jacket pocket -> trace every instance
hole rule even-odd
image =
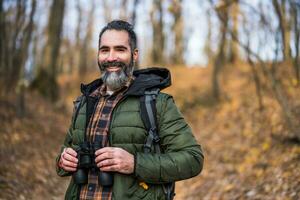
[[[136,180],[133,184],[129,189],[128,191],[132,196],[135,199],[151,200],[155,200],[155,187],[152,185],[144,183],[142,185],[140,181]]]

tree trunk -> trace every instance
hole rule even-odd
[[[34,27],[34,17],[36,9],[36,0],[32,0],[30,17],[29,20],[28,24],[25,29],[24,32],[23,36],[24,36],[21,47],[21,50],[18,56],[20,67],[19,74],[16,74],[17,86],[16,90],[17,96],[17,115],[22,118],[25,114],[25,107],[26,109],[25,102],[25,91],[27,86],[26,81],[25,74],[25,67],[26,61],[28,57],[29,45],[31,41],[33,29]]]
[[[0,38],[0,81],[1,79],[0,85],[1,91],[0,96],[4,95],[4,88],[3,86],[5,82],[4,80],[5,76],[6,69],[5,71],[7,65],[5,64],[7,63],[6,56],[6,40],[7,42],[6,34],[5,17],[5,13],[3,7],[3,0],[0,0]]]
[[[295,76],[297,81],[297,86],[299,86],[300,84],[300,60],[299,56],[300,40],[300,5],[293,2],[291,5],[291,12],[293,19],[294,38],[295,42],[294,41],[295,55],[293,59],[293,64],[295,72]]]
[[[231,5],[230,12],[230,16],[232,23],[232,27],[231,27],[233,34],[235,34],[238,38],[238,24],[239,8],[239,4],[238,0],[236,1],[234,1]],[[234,63],[235,62],[239,59],[239,55],[238,44],[232,39],[231,38],[229,45],[229,55],[228,59],[230,63]]]
[[[131,23],[133,27],[135,27],[136,21],[137,6],[139,2],[139,0],[134,0],[133,8],[131,18]]]
[[[227,7],[226,7],[219,11],[217,11],[217,13],[221,20],[220,21],[220,28],[221,38],[219,42],[218,48],[218,52],[214,62],[213,68],[212,79],[212,92],[213,96],[216,100],[220,100],[220,95],[219,76],[220,70],[222,69],[225,63],[225,51],[226,41],[226,37],[228,26],[228,12]]]
[[[120,17],[119,18],[126,21],[128,20],[127,5],[128,1],[126,0],[122,0],[121,4],[120,13]]]
[[[74,56],[70,56],[73,61],[72,60],[73,64],[74,65],[76,66],[76,72],[79,72],[80,67],[80,53],[82,45],[82,36],[81,36],[83,31],[81,30],[83,29],[82,24],[82,11],[83,13],[82,8],[79,0],[77,0],[76,3],[76,7],[78,18],[75,33],[76,43],[75,41],[75,46],[73,54],[77,55],[75,57],[74,59]],[[70,71],[73,71],[74,67],[75,66],[71,67],[70,66]],[[72,46],[71,42],[69,45]]]
[[[172,30],[175,34],[175,51],[172,57],[172,63],[178,64],[182,64],[184,63],[183,56],[183,51],[184,47],[183,42],[183,28],[182,9],[182,0],[173,0],[172,4],[171,5],[170,10],[172,14],[174,19],[174,23],[172,27]]]
[[[162,64],[165,62],[164,51],[164,44],[165,38],[163,30],[163,14],[162,1],[158,0],[154,0],[153,3],[152,9],[150,14],[151,18],[152,25],[153,31],[153,38],[152,57],[152,62],[156,64]]]
[[[102,3],[103,7],[103,11],[106,24],[107,23],[111,21],[112,19],[112,17],[111,8],[110,8],[107,0],[104,0],[102,1],[103,5]]]
[[[208,9],[206,13],[207,15],[207,34],[204,47],[204,52],[206,56],[207,60],[207,63],[208,65],[212,63],[214,59],[214,54],[211,46],[212,42],[211,38],[212,36],[212,30],[211,15],[209,10]]]
[[[261,83],[259,77],[258,72],[253,61],[252,60],[249,53],[247,53],[247,60],[250,65],[252,74],[253,75],[253,79],[255,84],[255,88],[256,94],[258,101],[258,106],[260,111],[262,111],[264,107],[263,104],[263,99],[261,87]]]
[[[88,67],[88,49],[90,48],[90,44],[92,39],[93,30],[94,14],[95,8],[95,4],[94,0],[91,6],[91,10],[89,12],[87,27],[85,28],[86,32],[86,34],[82,43],[82,45],[80,51],[80,55],[79,70],[79,74],[81,75],[85,75],[87,71]]]
[[[282,53],[285,61],[291,58],[290,40],[291,38],[290,33],[290,29],[289,20],[287,19],[286,10],[286,4],[285,0],[282,0],[281,2],[281,6],[278,1],[279,0],[272,0],[274,8],[275,8],[276,14],[278,18],[280,28],[281,32],[282,44],[283,48],[282,49]]]
[[[57,100],[59,94],[59,90],[57,80],[57,73],[59,56],[59,52],[61,41],[61,36],[63,25],[64,10],[65,4],[65,0],[53,0],[48,21],[47,32],[48,36],[47,41],[45,48],[44,53],[43,65],[40,70],[38,76],[36,80],[37,81],[35,85],[39,88],[40,92],[53,101]],[[46,75],[46,77],[43,76]]]
[[[21,45],[21,49],[17,57],[18,57],[18,61],[20,64],[20,68],[24,70],[26,61],[28,57],[29,45],[31,41],[34,27],[34,17],[36,9],[36,0],[32,0],[30,18],[29,16],[29,21],[23,32],[23,37]],[[19,80],[19,77],[22,78],[24,78],[23,77],[22,73],[21,75],[17,76]],[[16,77],[16,74],[15,75]]]

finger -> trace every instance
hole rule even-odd
[[[105,152],[101,154],[100,153],[97,157],[96,155],[95,162],[97,163],[102,161],[108,159],[114,158],[114,152],[110,151],[109,152]]]
[[[77,168],[77,163],[74,163],[67,160],[63,160],[62,163],[63,166]]]
[[[65,151],[65,153],[69,154],[75,157],[77,157],[77,153],[74,149],[70,148],[66,148]]]
[[[66,171],[70,172],[74,172],[78,169],[77,168],[69,167],[65,166],[62,168]]]
[[[115,165],[117,164],[115,160],[113,159],[107,159],[102,161],[98,163],[97,162],[97,167],[101,168],[102,167],[108,166]]]
[[[118,148],[110,147],[104,147],[100,149],[95,152],[96,157],[97,156],[103,154],[103,153],[112,152],[116,149]]]
[[[120,172],[120,167],[117,165],[112,165],[108,166],[105,166],[100,168],[101,171],[114,172]]]
[[[75,163],[78,163],[78,159],[72,155],[68,154],[63,154],[63,158],[68,161]]]

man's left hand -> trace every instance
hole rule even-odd
[[[126,174],[130,174],[134,172],[134,156],[128,152],[121,148],[111,147],[105,147],[100,149],[95,152],[96,157],[95,160],[97,167],[99,167],[101,171],[111,171],[118,172]]]

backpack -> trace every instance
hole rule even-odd
[[[148,132],[148,134],[144,145],[143,148],[144,153],[151,153],[152,146],[153,144],[154,148],[155,153],[159,154],[162,152],[160,144],[160,139],[158,133],[157,125],[156,112],[156,98],[160,91],[159,88],[155,88],[151,90],[146,90],[143,96],[140,97],[141,117],[142,120]],[[162,185],[167,200],[173,200],[173,199],[175,195],[175,182],[172,182],[163,184]]]
[[[152,147],[153,145],[154,149],[154,153],[160,154],[162,152],[160,144],[160,139],[158,134],[157,123],[156,112],[157,114],[156,105],[156,100],[158,93],[159,95],[160,89],[158,88],[151,88],[153,89],[146,90],[142,96],[140,98],[141,118],[147,130],[148,135],[143,146],[143,149],[144,153],[151,153]],[[167,200],[173,200],[173,199],[175,195],[175,182],[172,182],[163,184],[162,185]],[[83,103],[84,99],[84,95],[80,95],[74,102],[73,121],[76,121],[76,119],[78,115],[79,109]],[[142,184],[147,184],[143,182],[142,182]]]

